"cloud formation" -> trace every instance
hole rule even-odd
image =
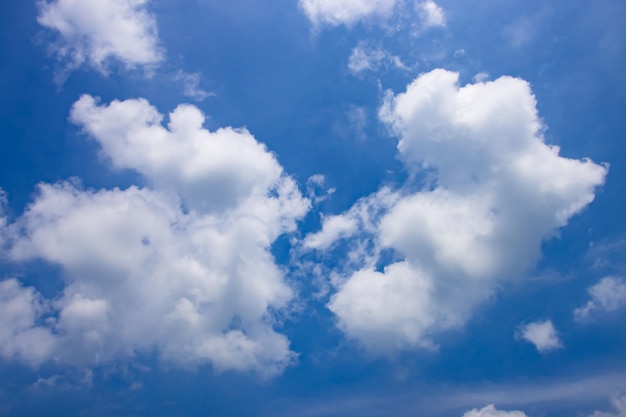
[[[610,276],[602,279],[595,285],[588,289],[591,299],[587,304],[574,310],[574,315],[576,319],[582,321],[590,319],[595,316],[604,312],[609,312],[616,311],[626,306],[626,283],[623,278]]]
[[[539,352],[545,352],[563,347],[563,345],[559,338],[556,330],[553,324],[549,319],[545,321],[541,321],[530,323],[519,328],[516,337],[527,341],[533,344]]]
[[[380,110],[379,117],[399,139],[398,150],[409,172],[428,176],[430,183],[419,192],[411,192],[411,182],[398,191],[390,190],[362,200],[344,215],[326,217],[321,231],[308,237],[305,242],[318,249],[332,247],[336,239],[347,239],[352,248],[349,266],[338,272],[342,279],[333,279],[337,291],[327,306],[337,315],[340,328],[371,350],[381,353],[418,346],[431,346],[434,333],[464,325],[476,307],[493,295],[500,282],[520,276],[534,265],[540,253],[541,242],[549,238],[594,199],[595,188],[604,183],[607,168],[587,160],[568,159],[559,155],[559,147],[544,144],[542,123],[537,113],[535,99],[527,82],[511,77],[459,86],[457,73],[438,69],[419,76],[399,95],[389,92]],[[348,226],[351,218],[361,219],[359,230]],[[383,261],[382,251],[392,252],[392,261]]]
[[[87,64],[102,72],[106,72],[107,66],[113,60],[122,63],[126,68],[147,67],[153,66],[163,61],[163,52],[159,45],[156,22],[153,16],[146,10],[147,0],[55,0],[51,2],[44,0],[39,2],[39,14],[37,19],[40,24],[56,33],[58,38],[53,47],[60,60],[71,69],[83,64]]]
[[[167,128],[161,124],[163,116],[144,99],[99,104],[92,96],[83,96],[73,106],[70,119],[97,141],[112,166],[139,172],[149,186],[106,190],[88,190],[73,181],[39,185],[37,196],[22,216],[9,226],[9,256],[15,261],[43,260],[61,268],[65,287],[59,297],[45,301],[33,288],[22,289],[14,280],[1,283],[11,289],[0,305],[19,313],[16,327],[3,343],[2,355],[37,363],[47,359],[77,365],[100,364],[156,352],[164,361],[183,366],[210,364],[217,370],[255,371],[266,376],[278,373],[296,360],[287,338],[274,330],[276,312],[287,308],[294,295],[269,251],[273,242],[282,234],[295,231],[296,223],[308,210],[310,202],[301,195],[294,180],[284,174],[275,157],[246,130],[226,128],[211,132],[201,127],[205,116],[192,105],[181,105],[170,114]],[[20,336],[33,334],[50,343],[16,343]],[[43,321],[41,305],[49,305],[50,315]],[[44,353],[36,351],[50,345]]]

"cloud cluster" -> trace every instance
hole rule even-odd
[[[516,337],[527,341],[533,344],[539,352],[545,352],[563,347],[563,345],[559,338],[556,330],[553,324],[549,319],[545,321],[542,321],[530,323],[519,328]]]
[[[596,187],[603,184],[607,168],[587,160],[574,160],[559,156],[559,147],[546,145],[543,140],[543,125],[537,113],[535,99],[527,82],[511,77],[459,86],[457,73],[438,69],[417,77],[402,94],[389,93],[379,113],[380,118],[399,139],[398,149],[409,173],[427,173],[432,183],[419,192],[411,192],[411,184],[396,192],[390,191],[362,200],[343,215],[326,217],[321,231],[308,237],[305,244],[317,249],[331,248],[337,239],[346,239],[353,246],[352,259],[361,260],[361,268],[343,270],[343,279],[335,279],[336,292],[327,306],[336,314],[341,329],[373,351],[384,352],[432,344],[432,334],[463,325],[477,306],[492,296],[501,282],[520,276],[537,261],[542,241],[550,237],[593,200]],[[380,256],[383,251],[394,253],[391,263]],[[365,219],[359,228],[355,228],[353,219]]]
[[[610,276],[602,279],[595,285],[588,289],[591,299],[587,304],[574,310],[574,315],[577,320],[584,321],[589,319],[598,314],[615,311],[626,306],[626,283],[623,278]]]
[[[38,23],[58,34],[58,40],[53,46],[59,58],[72,68],[85,63],[101,71],[105,72],[109,61],[114,60],[129,68],[154,66],[163,60],[163,52],[159,46],[156,24],[154,18],[146,9],[147,0],[54,0],[50,2],[43,0],[39,3]]]
[[[106,190],[87,190],[74,181],[40,185],[36,196],[23,215],[8,227],[10,258],[15,261],[43,260],[61,268],[65,288],[55,299],[45,300],[32,288],[22,289],[14,280],[1,283],[11,289],[2,300],[0,308],[13,312],[11,335],[0,338],[3,357],[20,357],[33,364],[52,359],[65,363],[90,364],[127,359],[142,353],[157,352],[164,361],[187,366],[209,363],[217,370],[256,371],[267,376],[280,372],[295,360],[287,338],[274,330],[275,312],[286,308],[294,295],[270,251],[272,243],[282,234],[294,231],[297,222],[309,209],[310,202],[301,195],[293,179],[285,175],[275,157],[245,129],[222,128],[212,133],[202,127],[204,116],[195,106],[181,105],[171,113],[166,127],[162,125],[163,116],[144,99],[99,104],[92,96],[83,96],[73,106],[70,119],[96,141],[113,167],[132,170],[142,175],[148,186]],[[15,344],[26,337],[30,341]]]

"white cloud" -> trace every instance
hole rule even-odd
[[[49,2],[44,0],[39,2],[39,14],[37,20],[43,26],[58,33],[58,40],[53,46],[60,59],[66,62],[71,69],[84,63],[104,72],[110,59],[118,61],[128,68],[154,66],[163,60],[163,53],[159,45],[156,24],[154,18],[146,9],[147,0],[56,0]]]
[[[181,70],[180,70],[175,73],[173,77],[174,81],[179,81],[183,83],[183,94],[188,97],[196,101],[202,101],[209,97],[213,96],[216,94],[203,90],[200,86],[201,77],[200,73],[187,73]]]
[[[604,312],[613,312],[626,306],[626,283],[623,278],[610,276],[602,279],[595,285],[588,289],[591,299],[585,306],[575,309],[574,314],[575,318],[579,320],[586,320],[597,314]]]
[[[475,74],[473,78],[474,82],[477,83],[481,83],[485,82],[489,80],[490,76],[488,73],[484,72],[480,72],[476,74]]]
[[[442,27],[446,27],[446,22],[445,13],[442,8],[438,5],[432,0],[428,0],[423,2],[422,2],[417,5],[424,28]]]
[[[398,195],[387,188],[382,188],[380,191],[372,195],[361,199],[348,211],[340,215],[327,216],[324,220],[320,231],[308,235],[303,242],[304,248],[313,249],[324,250],[328,249],[338,240],[352,237],[361,232],[366,231],[370,233],[374,233],[377,227],[374,223],[380,216],[382,211],[386,210],[396,202]]]
[[[385,17],[391,15],[397,0],[300,0],[300,5],[311,21],[316,25],[324,23],[337,26],[341,24],[350,25],[360,20],[376,15]]]
[[[556,330],[553,324],[549,319],[545,321],[542,321],[530,323],[519,328],[516,337],[523,339],[535,345],[538,351],[542,353],[551,350],[557,349],[563,347],[562,343],[559,338]]]
[[[305,247],[313,249],[327,249],[336,241],[340,238],[344,238],[353,235],[358,229],[358,225],[355,219],[349,216],[331,216],[328,220],[323,223],[323,230],[318,233],[309,235],[306,238],[303,243]]]
[[[409,68],[402,62],[400,57],[394,55],[384,50],[380,49],[371,48],[363,43],[359,43],[353,50],[349,58],[348,65],[349,70],[354,74],[360,74],[367,71],[378,71],[382,66],[391,65],[397,69],[406,70]]]
[[[55,339],[48,329],[37,326],[37,322],[45,311],[46,307],[41,298],[33,288],[23,288],[16,279],[0,281],[0,357],[7,359],[16,359],[27,363],[32,366],[38,365],[50,357],[55,348]]]
[[[324,24],[332,26],[344,25],[351,26],[360,21],[370,21],[376,18],[380,21],[385,21],[398,19],[403,24],[408,23],[409,26],[416,27],[412,22],[419,19],[419,28],[417,33],[433,28],[446,26],[446,18],[444,10],[433,0],[425,0],[412,3],[405,0],[299,0],[300,6],[312,23],[318,27]],[[410,9],[404,6],[411,5]]]
[[[626,417],[626,396],[615,396],[611,402],[613,407],[615,411],[614,413],[608,412],[596,411],[588,417]]]
[[[465,413],[462,417],[526,417],[526,414],[520,411],[509,411],[511,412],[497,410],[493,405],[489,405],[480,410],[474,409]]]
[[[221,128],[214,133],[202,128],[204,116],[197,107],[185,104],[179,106],[170,114],[167,127],[162,126],[163,116],[144,99],[120,101],[114,101],[107,105],[98,105],[97,99],[85,94],[73,105],[70,120],[81,126],[101,145],[104,154],[118,169],[132,169],[144,175],[150,183],[160,189],[179,193],[188,207],[205,211],[218,211],[233,208],[252,197],[264,198],[268,189],[279,186],[292,187],[282,176],[282,168],[274,156],[245,129]]]
[[[325,186],[326,179],[324,175],[320,174],[315,174],[307,179],[306,186],[307,192],[307,196],[312,203],[318,204],[327,199],[333,194],[334,194],[336,190],[333,186],[329,188]]]
[[[370,349],[381,352],[431,344],[432,336],[441,331],[463,325],[478,305],[493,296],[500,282],[521,275],[534,265],[539,255],[542,241],[549,238],[573,216],[593,201],[596,187],[603,184],[607,169],[588,160],[576,160],[560,157],[558,147],[546,145],[543,140],[543,126],[537,113],[535,99],[527,82],[510,77],[459,87],[458,74],[440,69],[421,75],[408,85],[406,92],[396,95],[389,93],[380,111],[380,117],[399,138],[398,150],[409,172],[429,172],[433,183],[418,192],[412,192],[410,183],[398,192],[388,191],[387,204],[380,204],[381,198],[363,199],[344,215],[326,217],[321,231],[305,239],[311,247],[330,248],[337,239],[346,238],[354,249],[349,268],[341,271],[343,279],[335,279],[337,292],[327,306],[337,315],[341,329]],[[398,260],[378,272],[372,269],[380,260],[381,250],[392,250]],[[382,284],[391,293],[381,302],[375,287]],[[356,232],[349,219],[361,219],[360,213],[367,213],[367,222],[360,222]],[[355,267],[354,259],[363,261],[361,267]],[[382,346],[379,334],[387,334]],[[420,300],[419,308],[415,308],[415,300]]]
[[[377,272],[372,268],[359,270],[342,286],[340,291],[330,300],[329,307],[340,319],[340,328],[353,338],[364,341],[372,351],[383,352],[418,346],[431,347],[431,343],[422,337],[438,318],[433,315],[432,294],[433,284],[429,277],[422,274],[407,262],[391,264],[382,272]]]
[[[303,217],[311,204],[301,195],[294,181],[284,174],[275,157],[247,131],[225,128],[212,133],[202,128],[203,114],[191,105],[180,106],[171,114],[167,129],[160,124],[162,117],[146,100],[117,101],[101,106],[91,96],[83,96],[72,108],[71,120],[83,127],[102,147],[102,151],[115,167],[132,169],[144,175],[151,187],[104,190],[86,190],[74,183],[41,184],[34,202],[10,228],[11,256],[14,261],[41,259],[62,268],[65,286],[61,297],[47,301],[57,319],[34,327],[40,331],[54,330],[55,347],[45,358],[78,365],[128,359],[139,353],[158,352],[164,361],[185,366],[209,363],[217,370],[256,371],[264,375],[279,373],[296,359],[287,338],[274,330],[273,312],[287,308],[294,295],[269,251],[277,236],[295,230],[297,219]],[[30,354],[25,346],[22,354]]]

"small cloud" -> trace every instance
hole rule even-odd
[[[381,67],[390,65],[394,68],[405,70],[409,70],[409,66],[405,65],[401,58],[382,49],[368,47],[365,43],[359,43],[353,50],[349,58],[348,65],[349,70],[354,74],[357,75],[367,71],[378,71]]]
[[[484,72],[478,72],[473,78],[474,82],[477,83],[484,83],[484,82],[489,80],[490,76],[488,73]]]
[[[182,81],[184,90],[183,91],[183,95],[196,101],[202,101],[209,97],[215,96],[216,93],[208,92],[200,88],[200,83],[201,77],[200,73],[187,73],[179,69],[175,74],[173,78],[174,81]]]
[[[493,405],[489,405],[480,410],[474,409],[465,413],[462,417],[526,417],[526,413],[519,411],[510,411],[510,412],[498,410]]]
[[[368,115],[366,109],[362,107],[355,106],[346,112],[346,116],[349,124],[355,132],[357,139],[362,140],[367,139],[366,129],[368,125]]]
[[[602,279],[595,285],[587,289],[592,299],[583,306],[574,310],[574,316],[579,321],[584,321],[589,319],[593,316],[599,313],[616,311],[626,306],[626,283],[623,278],[610,276]]]
[[[428,0],[418,4],[417,6],[424,28],[445,27],[446,25],[446,21],[445,14],[442,8],[438,5],[432,0]]]
[[[559,338],[553,323],[549,320],[543,321],[533,322],[519,328],[516,334],[516,338],[525,340],[535,345],[538,351],[542,353],[545,352],[563,347],[562,343]]]
[[[335,188],[330,188],[326,189],[325,187],[326,177],[322,174],[315,174],[308,178],[306,184],[307,191],[307,195],[311,201],[317,204],[325,200],[329,197],[335,192]]]
[[[466,55],[467,53],[465,49],[464,48],[460,48],[455,51],[453,55],[455,58],[459,58]]]
[[[392,12],[396,4],[397,0],[300,0],[299,5],[314,25],[327,24],[332,26],[345,25],[352,25],[358,21],[367,19],[374,16],[388,17]]]

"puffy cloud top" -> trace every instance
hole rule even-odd
[[[262,196],[281,180],[282,169],[274,156],[245,129],[221,128],[214,133],[202,128],[204,116],[197,107],[190,105],[180,105],[170,114],[167,128],[162,125],[163,116],[144,99],[115,101],[107,105],[98,105],[96,98],[85,95],[74,104],[71,113],[71,121],[84,127],[85,131],[101,145],[103,152],[116,168],[132,169],[144,175],[157,188],[177,191],[191,208],[208,211],[230,208],[253,196]]]

